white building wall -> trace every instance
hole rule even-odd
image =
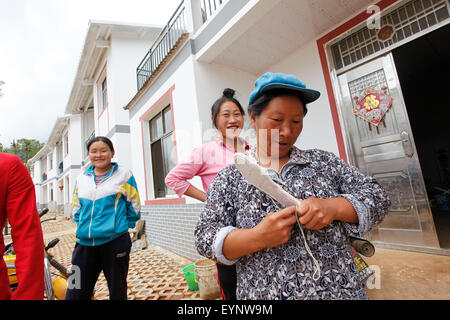
[[[37,160],[39,161],[34,162],[33,167],[33,181],[35,185],[35,190],[36,200],[38,207],[39,208],[41,207],[40,206],[43,202],[42,193],[42,189],[41,185],[42,181],[42,174],[41,161]]]
[[[132,116],[130,120],[131,139],[132,169],[135,176],[140,194],[142,200],[154,200],[153,182],[149,136],[149,120],[170,103],[170,99],[166,99],[159,104],[155,106],[155,103],[167,92],[174,86],[172,93],[174,125],[176,144],[176,150],[177,154],[172,155],[173,161],[185,159],[192,151],[197,146],[201,145],[202,141],[202,135],[196,91],[196,84],[194,80],[194,73],[193,58],[189,57],[142,106],[137,113]],[[155,107],[146,117],[141,126],[140,118],[153,107]],[[202,186],[200,179],[197,178],[193,180],[195,186],[201,188]],[[148,198],[145,194],[146,190],[145,180],[147,180],[147,186]],[[144,170],[144,156],[145,158],[145,166],[146,170]]]
[[[74,165],[77,166],[81,165],[83,158],[83,152],[82,150],[84,141],[81,141],[82,133],[82,118],[80,114],[76,114],[71,116],[68,131],[69,155],[66,157],[69,157],[68,161],[64,165],[65,169]]]
[[[100,67],[98,72],[94,77],[93,93],[94,109],[94,113],[95,131],[97,136],[106,136],[109,131],[110,127],[109,118],[109,106],[111,91],[109,87],[111,81],[109,72],[110,66],[107,62],[110,56],[110,50],[107,50],[105,57],[99,64]],[[108,107],[103,109],[102,111],[99,110],[99,106],[101,97],[101,82],[105,73],[106,73],[108,89],[107,91],[108,97]]]
[[[96,81],[93,87],[94,93],[94,123],[95,131],[97,136],[106,136],[109,134],[115,148],[115,156],[113,160],[124,166],[131,168],[132,164],[131,160],[132,156],[130,141],[130,134],[125,132],[119,132],[111,133],[118,130],[116,126],[120,126],[119,131],[124,129],[130,125],[129,116],[129,111],[122,109],[129,102],[136,92],[136,67],[144,56],[149,48],[149,41],[136,38],[132,39],[113,34],[111,40],[111,44],[101,64],[100,70],[95,77]],[[100,87],[102,78],[106,72],[108,95],[108,105],[105,111],[99,113],[99,100],[101,97]]]
[[[211,134],[215,130],[211,120],[211,107],[216,100],[221,97],[225,88],[230,88],[236,91],[235,95],[236,99],[240,102],[246,114],[244,130],[241,136],[247,140],[251,140],[251,135],[252,131],[247,110],[249,94],[253,90],[253,86],[256,76],[246,72],[225,67],[219,65],[203,63],[194,61],[195,71],[195,80],[197,89],[198,103],[200,111],[199,116],[202,123],[203,137],[203,142],[211,141]]]
[[[130,139],[130,134],[116,133],[110,139],[113,144],[115,150],[115,154],[112,160],[113,162],[117,162],[120,165],[131,169],[132,164],[131,160],[132,156],[131,154]]]
[[[330,109],[326,87],[317,46],[316,40],[312,40],[275,65],[269,67],[266,71],[289,73],[295,75],[306,84],[307,87],[317,90],[321,92],[321,97],[316,101],[308,106],[308,112],[304,120],[304,128],[295,145],[302,149],[309,149],[318,148],[332,152],[339,156],[337,141]]]
[[[119,36],[112,34],[110,49],[111,53],[108,60],[109,91],[110,104],[115,107],[111,111],[110,116],[111,124],[120,124],[129,125],[129,112],[122,107],[126,106],[136,93],[137,87],[136,72],[136,68],[149,49],[151,42]]]
[[[90,110],[88,111],[87,111],[81,115],[82,121],[81,119],[82,125],[82,133],[83,133],[81,138],[82,144],[82,157],[84,162],[88,161],[88,155],[86,147],[87,140],[93,132],[95,132],[94,110]]]
[[[55,169],[56,153],[56,148],[52,147],[50,152],[47,155],[46,159],[47,163],[46,168],[47,166],[47,179],[49,180],[56,177],[57,170]]]

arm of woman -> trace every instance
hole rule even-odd
[[[127,214],[128,228],[134,228],[136,223],[141,217],[140,213],[141,207],[140,199],[136,182],[134,177],[131,173],[131,175],[127,182],[122,186],[121,191],[127,198],[127,211],[126,216]]]
[[[386,191],[373,177],[365,175],[356,168],[348,164],[341,159],[330,153],[329,156],[329,169],[331,174],[335,176],[336,186],[339,192],[340,208],[344,208],[344,202],[347,209],[350,203],[357,216],[357,221],[353,215],[347,210],[342,210],[338,212],[336,219],[343,221],[345,227],[351,236],[361,237],[383,221],[388,212],[390,201]]]
[[[204,202],[206,198],[206,193],[203,191],[197,188],[187,181],[198,175],[201,170],[203,165],[202,156],[202,148],[196,148],[192,153],[187,161],[182,162],[175,166],[168,174],[165,179],[165,182],[168,187],[176,192],[180,198],[184,194],[191,197]]]
[[[78,196],[78,180],[75,185],[75,188],[73,193],[72,202],[72,215],[75,223],[78,225],[80,213],[81,205]]]
[[[189,186],[188,188],[184,193],[185,195],[196,199],[200,201],[205,202],[206,200],[206,193],[203,191],[197,188],[191,184],[189,182]]]
[[[228,234],[223,242],[222,251],[227,260],[235,260],[239,258],[265,249],[279,246],[287,242],[290,238],[292,228],[296,221],[294,214],[297,208],[292,206],[284,209],[278,212],[271,212],[258,224],[254,228],[248,229],[235,229]]]
[[[299,217],[299,222],[308,229],[319,230],[336,220],[349,223],[358,223],[359,219],[355,209],[350,201],[343,197],[338,197],[327,199],[311,198],[304,200],[302,200],[296,210]]]
[[[280,211],[268,213],[256,226],[250,229],[240,229],[236,227],[233,190],[234,188],[233,184],[236,180],[233,176],[230,167],[225,167],[216,177],[211,184],[208,190],[204,208],[200,216],[195,232],[197,250],[199,254],[213,260],[229,265],[233,264],[240,257],[254,253],[263,249],[278,246],[288,241],[290,237],[293,226],[297,221],[294,215],[295,207],[290,207]]]
[[[200,214],[197,225],[194,232],[195,238],[195,245],[199,254],[214,261],[221,261],[221,253],[215,250],[216,239],[221,235],[235,229],[235,212],[232,199],[232,189],[228,179],[229,167],[227,167],[219,172],[210,185],[206,197],[205,206]]]

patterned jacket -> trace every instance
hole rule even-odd
[[[352,203],[360,221],[355,224],[334,221],[328,226],[318,231],[304,229],[306,240],[313,255],[320,265],[321,275],[317,281],[313,280],[314,264],[305,247],[301,233],[297,225],[293,228],[290,240],[281,246],[260,251],[229,262],[222,254],[223,239],[235,228],[253,228],[270,212],[279,211],[280,205],[246,181],[233,164],[229,165],[220,172],[209,187],[206,202],[195,231],[197,251],[203,256],[226,264],[236,263],[237,273],[237,299],[368,299],[357,274],[349,241],[349,235],[361,237],[382,221],[387,213],[390,203],[386,191],[371,177],[365,175],[330,152],[315,149],[303,151],[293,146],[288,163],[284,165],[279,174],[273,170],[269,170],[270,177],[297,199],[344,197]],[[250,155],[254,156],[255,149],[251,149]]]
[[[128,228],[134,228],[136,223],[140,218],[140,200],[135,180],[130,170],[124,168],[113,162],[113,167],[102,182],[95,184],[94,166],[92,165],[82,174],[77,179],[72,203],[74,220],[77,224],[76,238],[79,243],[86,246],[94,246],[102,244],[112,240],[128,231]]]

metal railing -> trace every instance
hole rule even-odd
[[[219,8],[222,4],[223,3],[227,1],[228,0],[201,0],[202,16],[203,23],[204,23],[214,14],[219,10]]]
[[[185,10],[184,1],[182,1],[157,38],[155,42],[137,68],[137,87],[138,91],[142,88],[147,81],[168,55],[182,35],[186,33],[186,26],[184,12]]]

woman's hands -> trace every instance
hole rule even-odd
[[[292,206],[276,212],[269,212],[255,227],[248,229],[235,229],[228,234],[223,243],[222,250],[225,257],[229,260],[234,260],[246,255],[248,255],[262,250],[266,248],[270,248],[282,245],[289,240],[293,226],[296,222],[295,212],[297,207]]]
[[[292,206],[277,212],[271,212],[265,216],[263,220],[253,228],[254,232],[259,235],[260,239],[260,244],[262,248],[269,248],[276,247],[285,243],[289,240],[291,233],[293,227],[296,222],[295,211],[296,213],[296,207]]]
[[[346,199],[342,197],[326,199],[311,198],[304,200],[300,200],[300,204],[296,207],[292,206],[276,212],[272,212],[268,214],[254,227],[250,229],[236,229],[229,233],[224,241],[222,249],[223,253],[227,259],[232,260],[254,253],[267,248],[271,248],[279,246],[289,241],[292,229],[297,220],[295,214],[298,214],[300,223],[308,229],[315,230],[319,230],[329,225],[335,220],[340,220],[345,222],[354,223],[358,223],[358,217],[351,203]]]
[[[336,215],[336,211],[334,207],[330,205],[330,199],[309,198],[305,200],[300,201],[300,205],[297,207],[296,212],[299,217],[300,224],[304,225],[306,229],[319,230],[327,226],[332,223]]]
[[[315,230],[319,230],[331,224],[335,220],[353,223],[358,223],[358,217],[351,203],[346,198],[341,197],[327,199],[311,198],[304,200],[300,200],[300,204],[297,208],[296,212],[299,217],[299,222],[308,229]]]

